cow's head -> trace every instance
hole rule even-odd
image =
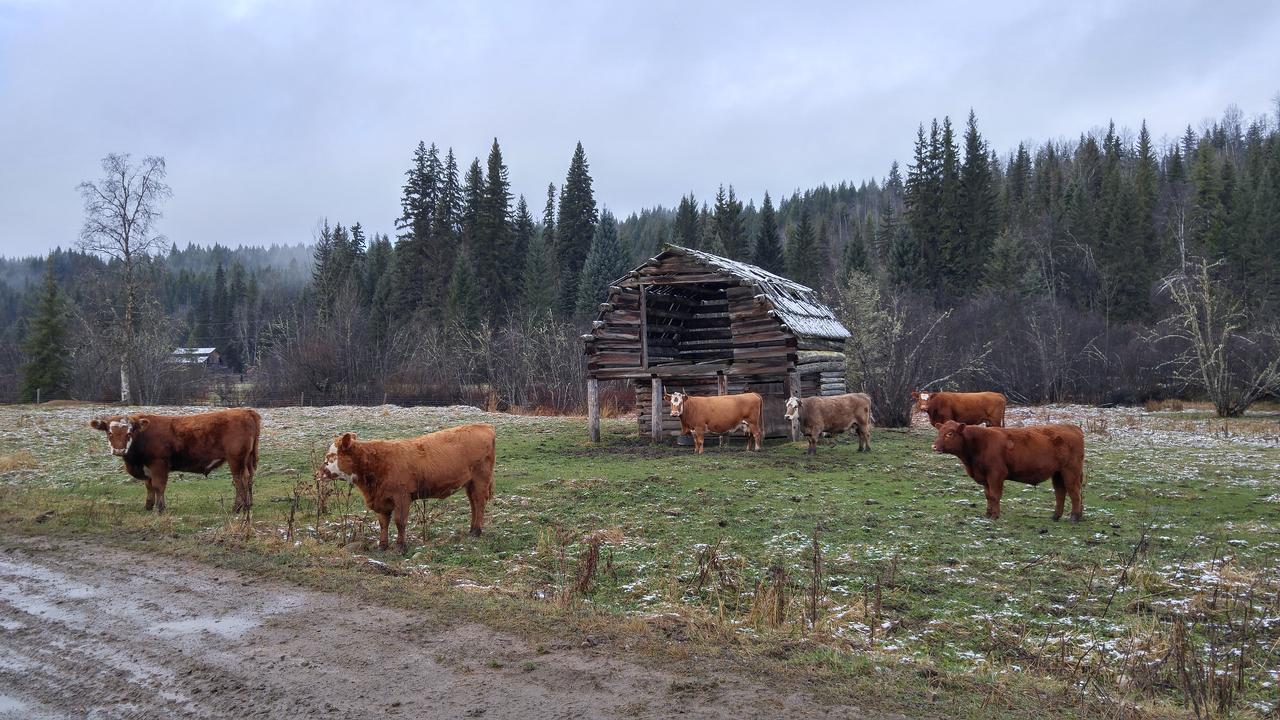
[[[800,398],[792,396],[786,402],[786,408],[784,416],[788,421],[795,420],[798,416],[802,402]]]
[[[931,395],[929,391],[922,392],[912,391],[912,397],[915,402],[916,408],[921,411],[927,411],[928,401]]]
[[[132,416],[111,416],[93,419],[90,423],[91,428],[105,432],[107,437],[111,454],[118,456],[124,456],[130,449],[137,435],[145,430],[149,423],[148,418]]]
[[[950,420],[938,426],[938,433],[932,447],[935,452],[959,455],[964,451],[964,436],[965,424]]]
[[[347,432],[333,440],[325,456],[320,473],[329,478],[342,479],[351,482],[355,479],[355,463],[350,452],[351,445],[356,438],[355,433]]]
[[[682,392],[675,392],[666,397],[671,406],[670,415],[674,417],[680,417],[683,411],[683,406],[685,401],[689,396]]]

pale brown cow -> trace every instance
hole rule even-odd
[[[742,428],[747,432],[747,450],[761,450],[764,429],[763,422],[763,399],[760,394],[752,392],[732,395],[696,397],[678,392],[663,396],[671,405],[670,415],[680,418],[682,434],[693,433],[695,453],[704,453],[704,435],[707,431],[723,434]]]
[[[121,458],[129,475],[146,483],[147,491],[146,510],[156,509],[163,514],[166,507],[165,494],[169,472],[189,472],[207,475],[224,463],[229,464],[235,489],[234,512],[248,511],[252,505],[252,483],[257,464],[261,417],[252,409],[238,408],[184,416],[169,416],[144,413],[101,417],[90,421],[90,427],[106,433],[111,453]]]
[[[870,452],[871,398],[865,393],[850,393],[833,396],[800,398],[794,397],[789,398],[786,405],[786,420],[798,419],[801,433],[809,439],[807,454],[815,454],[818,438],[823,433],[842,433],[856,427],[859,443],[859,452]]]
[[[354,433],[348,432],[334,439],[325,457],[325,463],[319,472],[353,483],[361,492],[368,508],[378,514],[381,527],[379,546],[385,551],[389,545],[389,525],[393,517],[397,530],[397,547],[402,553],[406,551],[405,530],[411,504],[419,499],[448,497],[460,489],[466,488],[471,510],[470,534],[477,537],[482,533],[485,505],[494,495],[495,428],[488,424],[472,424],[452,428],[409,439],[359,441]]]
[[[977,425],[985,422],[992,427],[1003,427],[1007,400],[1003,394],[996,392],[959,393],[955,392],[927,392],[911,392],[917,409],[927,414],[933,427],[938,427],[948,421]]]
[[[1066,424],[1044,425],[1016,428],[991,428],[948,421],[940,426],[932,448],[937,452],[953,454],[960,458],[969,476],[984,487],[987,501],[987,518],[998,519],[1005,479],[1035,485],[1051,477],[1057,500],[1053,520],[1058,521],[1063,513],[1065,499],[1069,494],[1072,504],[1071,519],[1073,523],[1079,522],[1083,513],[1082,490],[1085,483],[1084,470],[1084,435],[1080,427]]]

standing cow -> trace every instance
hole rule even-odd
[[[100,417],[89,422],[91,427],[106,433],[111,453],[121,458],[129,475],[146,483],[147,491],[146,510],[156,509],[162,514],[166,508],[165,493],[169,473],[175,471],[208,474],[225,462],[229,465],[235,489],[234,512],[248,512],[252,505],[252,483],[257,464],[261,417],[252,409],[239,408],[184,416],[141,414]]]
[[[1006,399],[1003,394],[996,392],[959,393],[955,392],[929,392],[912,392],[912,396],[918,410],[926,413],[935,428],[948,421],[977,425],[985,423],[992,427],[1003,427],[1006,404]]]
[[[969,476],[985,489],[988,518],[998,519],[1005,479],[1035,485],[1051,477],[1057,500],[1053,520],[1058,521],[1063,513],[1065,499],[1069,494],[1072,504],[1071,519],[1073,523],[1079,522],[1083,513],[1082,490],[1084,483],[1084,434],[1079,426],[1065,424],[1043,425],[1020,428],[1002,428],[984,427],[948,421],[940,426],[932,448],[936,452],[953,454],[960,458]]]
[[[801,433],[808,438],[808,454],[815,454],[818,438],[823,432],[842,433],[856,426],[859,443],[859,452],[870,451],[871,405],[870,397],[864,393],[851,393],[834,396],[801,398],[795,397],[789,398],[786,405],[786,419],[793,421],[798,419]]]
[[[723,434],[742,428],[747,432],[747,450],[761,450],[764,429],[763,422],[763,399],[761,395],[753,392],[731,395],[696,397],[678,392],[663,396],[671,405],[670,415],[680,418],[682,434],[693,433],[695,453],[704,453],[704,436],[707,431]]]
[[[444,430],[409,439],[357,441],[355,433],[348,432],[334,439],[327,453],[320,473],[352,482],[361,492],[368,508],[378,515],[381,527],[379,546],[385,551],[389,545],[389,525],[393,517],[397,530],[397,547],[402,553],[406,551],[405,530],[411,504],[419,499],[448,497],[460,489],[466,488],[471,510],[470,534],[477,537],[482,533],[485,505],[494,495],[495,428],[488,424],[472,424]]]

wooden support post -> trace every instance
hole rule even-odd
[[[647,323],[647,286],[643,284],[640,287],[640,299],[639,303],[640,313],[640,331],[639,331],[641,362],[641,368],[647,369],[649,365],[648,354]]]
[[[600,427],[599,398],[598,379],[589,377],[587,391],[588,416],[589,432],[591,442],[600,442]]]
[[[788,372],[787,379],[787,393],[788,397],[793,397],[800,398],[802,395],[801,377],[799,371],[793,370]],[[792,441],[798,441],[800,438],[800,431],[798,415],[791,422],[791,437]]]
[[[727,381],[727,377],[722,371],[717,374],[717,386],[719,395],[728,395]]]
[[[651,439],[653,443],[661,442],[664,413],[663,380],[655,375],[651,380]]]

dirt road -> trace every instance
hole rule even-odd
[[[0,718],[239,718],[478,717],[495,718],[696,717],[719,718],[762,717],[819,718],[866,717],[854,708],[820,706],[797,694],[779,695],[774,689],[731,676],[680,677],[624,659],[572,646],[537,648],[477,624],[441,626],[412,612],[369,606],[342,595],[305,590],[183,560],[85,544],[0,537]]]

